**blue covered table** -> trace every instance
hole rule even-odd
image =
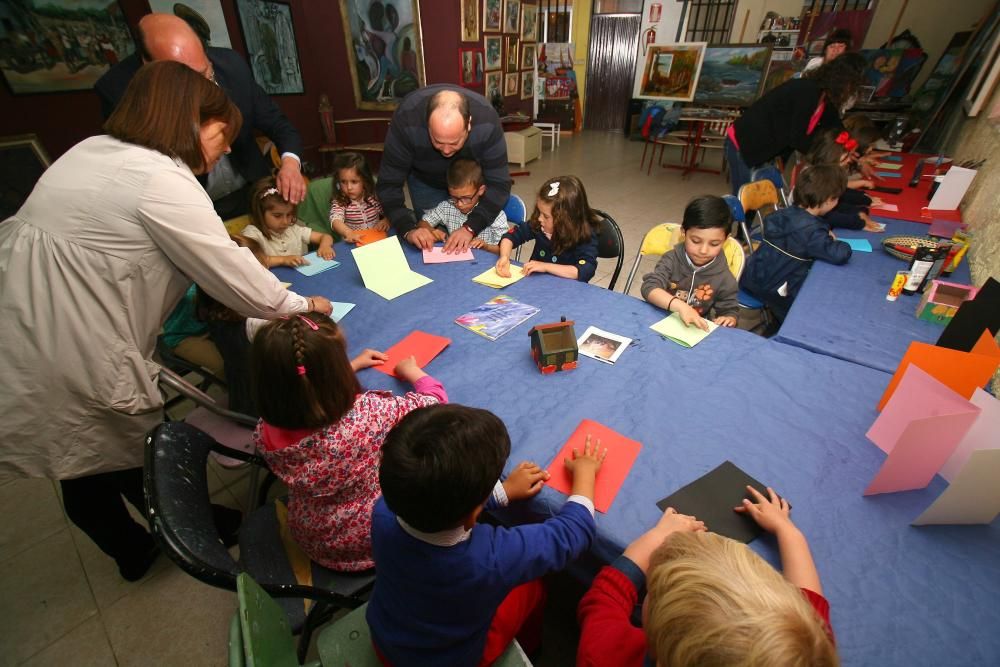
[[[469,280],[492,265],[492,256],[476,251],[477,263],[423,265],[416,250],[404,248],[412,269],[434,279],[433,283],[389,302],[364,288],[347,246],[336,244],[341,267],[308,279],[286,268],[276,271],[300,293],[359,304],[342,321],[352,354],[365,347],[387,348],[415,329],[452,338],[452,344],[426,368],[445,385],[452,401],[491,409],[506,422],[513,443],[509,467],[526,458],[546,466],[583,418],[594,419],[644,445],[608,514],[597,514],[598,536],[591,555],[607,563],[660,517],[655,502],[728,459],[786,496],[795,505],[795,519],[810,541],[832,609],[832,619],[844,665],[999,664],[1000,648],[1000,526],[912,528],[909,523],[945,488],[939,477],[926,490],[864,498],[860,495],[885,458],[863,435],[876,416],[875,405],[890,377],[883,372],[730,329],[721,329],[690,350],[664,340],[647,328],[664,314],[639,299],[548,275],[531,276],[499,292]],[[557,321],[563,315],[576,322],[577,336],[590,324],[635,339],[613,367],[582,356],[577,370],[542,376],[530,358],[528,332],[533,324]],[[542,311],[494,343],[457,326],[452,320],[502,292]],[[537,498],[516,508],[515,518],[529,520],[555,512],[566,498],[546,488]],[[359,374],[363,386],[405,391],[405,384],[370,369]],[[774,541],[766,535],[750,545],[771,562],[779,563]]]
[[[874,248],[872,253],[854,252],[847,265],[837,266],[818,261],[814,263],[806,280],[774,340],[890,373],[894,372],[911,341],[935,343],[943,330],[942,326],[918,319],[914,316],[921,295],[902,295],[894,302],[886,301],[885,296],[897,271],[908,269],[908,263],[891,256],[881,248],[881,240],[887,236],[902,234],[925,236],[930,225],[882,218],[875,218],[887,225],[885,234],[878,234],[849,230],[834,230],[838,235],[847,238],[868,238]],[[955,273],[945,280],[966,284],[970,282],[968,263],[964,261]]]

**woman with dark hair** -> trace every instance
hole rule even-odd
[[[20,210],[0,225],[0,412],[4,420],[0,443],[0,476],[46,477],[60,480],[66,515],[118,564],[121,575],[130,582],[142,578],[157,554],[150,534],[130,517],[122,496],[142,512],[144,505],[142,489],[143,438],[162,418],[162,399],[157,384],[158,367],[152,360],[158,331],[193,280],[224,304],[244,315],[267,318],[314,310],[330,313],[331,305],[324,297],[304,297],[287,291],[247,250],[235,246],[195,175],[208,172],[226,151],[241,127],[240,113],[218,86],[185,65],[165,60],[142,67],[104,128],[108,134],[89,138],[70,149],[45,172]]]
[[[737,194],[741,186],[749,181],[752,168],[768,163],[778,157],[787,158],[794,149],[806,153],[811,145],[813,136],[819,129],[842,128],[841,118],[844,110],[852,106],[866,66],[865,60],[857,53],[847,53],[809,73],[803,78],[790,80],[773,89],[759,99],[730,127],[725,144],[733,192]]]

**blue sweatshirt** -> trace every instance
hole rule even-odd
[[[554,254],[551,241],[541,231],[535,232],[527,222],[516,226],[502,237],[510,240],[515,248],[529,241],[534,241],[534,247],[530,260],[556,264],[577,266],[578,272],[578,280],[582,282],[588,282],[595,276],[597,265],[598,237],[596,233],[591,235],[590,240],[570,249],[558,254]]]

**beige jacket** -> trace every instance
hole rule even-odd
[[[207,194],[186,166],[154,151],[99,135],[81,142],[48,168],[18,214],[0,224],[0,476],[40,476],[62,479],[142,465],[144,434],[162,419],[162,400],[157,385],[158,366],[151,361],[161,325],[193,280],[226,306],[244,315],[265,318],[306,310],[307,299],[283,289],[277,279],[259,264],[250,251],[232,243]]]

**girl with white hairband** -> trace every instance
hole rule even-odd
[[[334,259],[333,236],[312,230],[297,220],[297,206],[285,200],[278,190],[274,177],[265,177],[257,182],[252,190],[249,211],[249,223],[240,234],[257,242],[266,256],[266,267],[285,266],[295,267],[309,263],[302,255],[308,254],[309,244],[318,245],[317,255],[323,259]]]

